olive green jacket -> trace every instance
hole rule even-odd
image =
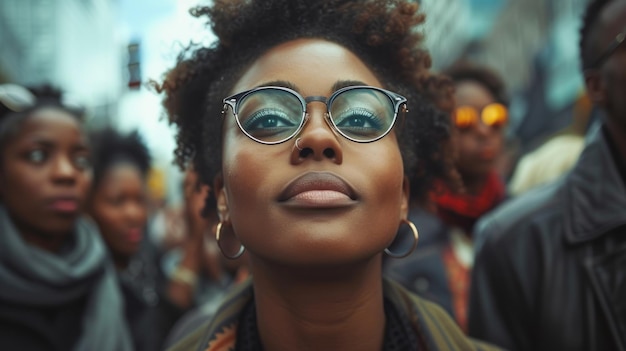
[[[412,325],[416,326],[415,332],[420,334],[425,343],[428,350],[469,350],[481,351],[500,350],[493,346],[468,338],[446,312],[439,306],[412,294],[396,283],[385,279],[383,282],[384,296],[391,301],[399,313],[410,320]],[[236,335],[239,316],[244,307],[250,300],[253,294],[251,283],[249,281],[239,285],[225,300],[213,319],[201,325],[169,349],[169,351],[229,351],[235,349]]]

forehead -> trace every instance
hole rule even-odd
[[[354,54],[343,46],[321,39],[298,39],[278,45],[267,51],[249,66],[233,89],[232,93],[243,91],[269,82],[281,80],[290,82],[300,89],[303,95],[328,95],[334,83],[341,80],[361,81],[368,85],[382,87],[381,83],[365,63]]]
[[[117,186],[129,186],[142,185],[144,179],[141,170],[135,165],[129,161],[118,161],[113,164],[104,172],[101,185],[106,185],[106,187]]]
[[[62,131],[66,132],[71,131],[79,133],[80,131],[80,123],[75,117],[60,109],[51,107],[39,109],[31,113],[23,123],[18,134],[24,135],[24,134],[36,132],[53,135],[55,132]]]
[[[478,82],[470,80],[463,80],[455,83],[455,98],[458,105],[471,105],[477,107],[483,107],[488,104],[493,103],[495,99],[488,89]]]

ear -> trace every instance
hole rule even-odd
[[[604,85],[603,78],[600,71],[596,70],[590,70],[584,73],[585,83],[588,95],[593,104],[603,107],[605,106],[606,96],[606,91]]]
[[[400,219],[407,219],[408,217],[410,202],[410,183],[409,178],[405,176],[403,179],[402,190],[401,209],[400,215],[401,215]]]
[[[214,178],[214,182],[213,189],[214,189],[217,203],[217,210],[218,216],[220,221],[224,222],[228,222],[230,217],[229,214],[229,209],[227,196],[225,187],[224,186],[223,177],[221,173]]]

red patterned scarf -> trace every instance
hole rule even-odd
[[[494,171],[488,175],[487,180],[478,195],[454,193],[444,186],[440,186],[438,193],[433,196],[435,202],[437,207],[437,213],[444,223],[462,228],[467,233],[471,235],[474,225],[479,218],[502,202],[505,196],[505,188],[504,184],[498,175]]]

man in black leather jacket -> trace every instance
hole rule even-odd
[[[581,35],[581,52],[587,90],[594,103],[605,111],[601,127],[590,135],[589,142],[571,173],[552,185],[535,190],[506,204],[479,223],[476,235],[480,246],[474,268],[470,301],[469,334],[513,350],[626,350],[626,40],[626,0],[594,0],[587,10]]]

